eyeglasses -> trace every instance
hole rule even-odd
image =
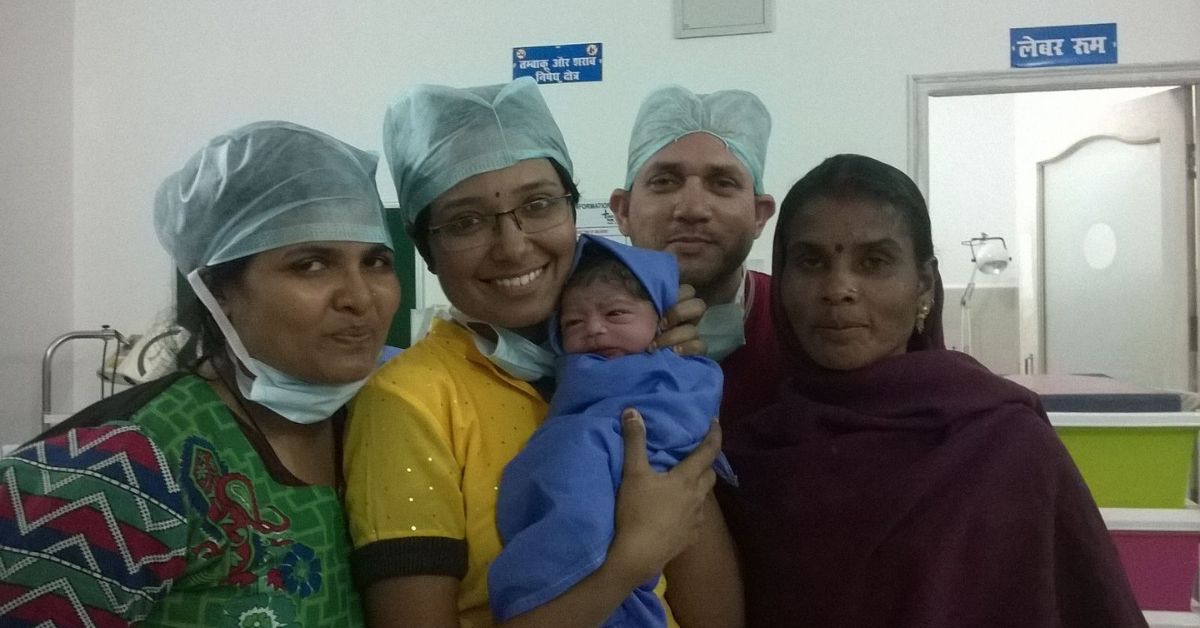
[[[494,240],[496,227],[501,216],[511,215],[518,229],[527,234],[537,233],[561,225],[566,221],[571,195],[566,195],[535,200],[506,211],[494,213],[484,213],[470,212],[458,216],[449,222],[428,228],[429,233],[438,239],[442,246],[448,251],[462,251],[486,245]]]

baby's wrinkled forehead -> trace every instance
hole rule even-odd
[[[650,301],[649,297],[644,294],[644,289],[633,289],[640,288],[640,282],[635,286],[631,286],[626,278],[602,276],[591,276],[572,283],[568,283],[561,296],[561,304],[563,308],[578,304],[587,303],[621,297],[642,301]]]

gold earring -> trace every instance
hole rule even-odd
[[[920,307],[917,314],[915,326],[916,331],[918,334],[923,333],[925,321],[931,310],[931,305],[928,303],[923,303]]]

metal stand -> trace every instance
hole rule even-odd
[[[120,332],[105,325],[100,330],[90,331],[72,331],[61,335],[53,340],[46,349],[42,364],[42,417],[43,429],[47,429],[69,417],[71,413],[61,414],[55,414],[51,412],[52,370],[51,366],[54,354],[60,346],[69,341],[81,339],[117,340],[116,350],[118,354],[124,349],[129,348],[130,344],[126,338]],[[102,362],[101,369],[105,368]]]

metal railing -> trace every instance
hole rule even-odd
[[[42,363],[42,416],[43,428],[47,428],[70,416],[70,414],[52,414],[52,362],[55,352],[66,342],[81,339],[100,339],[106,341],[114,339],[117,343],[116,350],[117,354],[131,345],[126,337],[116,330],[105,325],[99,330],[72,331],[63,334],[54,339],[46,349]],[[102,362],[101,369],[105,368]]]

